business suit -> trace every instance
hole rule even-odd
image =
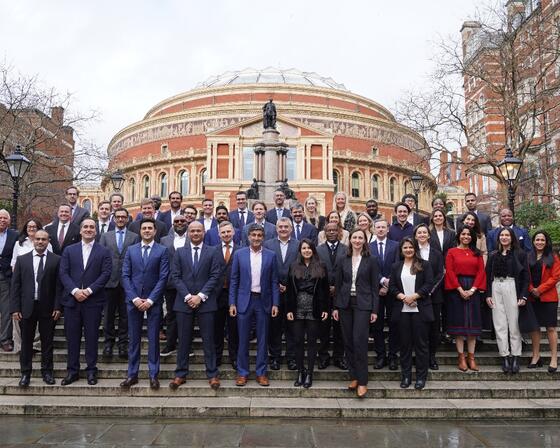
[[[205,231],[209,231],[209,230],[218,226],[218,222],[217,222],[216,218],[212,217],[211,222],[210,229],[206,230],[205,219],[204,217],[197,220],[198,222],[202,223],[205,229]]]
[[[338,364],[344,360],[344,347],[340,324],[340,322],[333,320],[330,312],[326,320],[321,322],[321,327],[319,337],[320,343],[318,348],[319,364],[328,365],[330,362],[329,348],[330,344],[331,326],[332,326],[333,350],[333,359]],[[326,267],[329,281],[329,287],[335,287],[335,277],[336,267],[342,257],[345,257],[348,249],[346,245],[338,242],[333,254],[327,242],[317,246],[317,252],[319,257]],[[329,294],[329,311],[332,311],[333,303],[332,294]]]
[[[385,323],[388,327],[388,355],[389,359],[397,359],[400,344],[398,326],[392,322],[391,316],[395,298],[388,293],[379,297],[379,311],[377,320],[373,325],[374,348],[381,366],[381,360],[385,360],[387,356],[384,331]],[[389,279],[390,277],[392,265],[399,260],[399,243],[389,239],[385,238],[383,246],[383,257],[380,256],[379,249],[379,243],[377,239],[370,243],[370,251],[376,258],[378,263],[379,273],[378,285],[382,278]]]
[[[164,223],[156,218],[155,222],[156,226],[156,234],[154,239],[158,244],[161,239],[169,233],[169,231]],[[130,231],[139,235],[140,235],[140,228],[141,220],[137,220],[130,224],[128,228]]]
[[[416,362],[417,381],[426,381],[429,361],[429,325],[434,319],[430,294],[434,280],[430,262],[422,260],[422,270],[415,274],[414,292],[420,296],[417,303],[418,312],[403,312],[403,301],[395,300],[392,316],[392,320],[398,323],[401,341],[401,370],[403,377],[410,378],[412,369],[412,351],[414,347]],[[389,286],[390,293],[395,297],[399,294],[405,294],[401,277],[405,261],[401,260],[393,265]]]
[[[412,212],[413,219],[412,220],[412,226],[414,227],[419,224],[423,223],[425,224],[429,224],[429,217],[423,216],[416,212]],[[392,216],[392,224],[397,224],[397,220],[396,216]]]
[[[210,246],[216,246],[221,244],[221,239],[219,233],[219,227],[213,227],[207,232],[205,232],[204,239],[204,243]],[[234,227],[234,231],[233,242],[238,246],[241,242],[241,230]]]
[[[61,286],[59,280],[59,269],[60,257],[50,252],[45,252],[43,262],[44,270],[40,278],[36,278],[33,261],[36,256],[34,250],[17,258],[12,278],[11,293],[11,313],[21,313],[22,317],[20,321],[21,336],[20,366],[22,375],[30,375],[32,371],[33,343],[36,330],[38,324],[41,343],[41,374],[53,374],[53,342],[55,323],[52,315],[55,310],[60,311],[59,296],[61,292]],[[35,279],[38,284],[38,290],[36,291]],[[37,300],[34,299],[37,291]]]
[[[75,205],[72,209],[72,213],[70,221],[75,224],[79,227],[80,223],[86,218],[90,217],[90,212],[86,209],[78,205]]]
[[[277,237],[276,226],[267,221],[263,221],[262,225],[264,230],[264,240],[266,241]],[[242,240],[244,246],[249,246],[248,231],[250,224],[249,224],[244,227],[242,234]]]
[[[282,354],[282,334],[285,333],[286,341],[286,352],[285,356],[288,362],[295,361],[295,345],[291,323],[287,321],[286,314],[286,292],[280,294],[279,315],[271,319],[268,338],[269,346],[269,354],[271,361],[281,362]],[[289,238],[285,259],[282,258],[282,253],[279,239],[275,238],[264,242],[263,247],[274,252],[277,265],[278,277],[278,282],[284,286],[288,286],[288,276],[290,265],[297,259],[299,243],[295,238]]]
[[[112,230],[101,235],[100,240],[100,244],[105,247],[111,252],[112,260],[112,270],[110,279],[105,286],[107,297],[107,301],[104,312],[104,327],[105,348],[110,347],[111,351],[118,335],[119,353],[124,355],[128,350],[128,314],[124,291],[121,279],[123,262],[128,248],[139,241],[139,236],[131,231],[124,229],[122,249],[119,252],[117,231]],[[117,312],[119,317],[118,322],[118,332],[115,332],[115,319]]]
[[[441,323],[442,309],[444,302],[443,290],[444,276],[444,257],[439,251],[430,246],[428,262],[431,267],[433,278],[433,285],[430,293],[430,297],[434,318],[430,323],[429,332],[429,347],[430,363],[435,362],[435,357],[441,338],[441,331],[440,333]]]
[[[373,256],[362,257],[357,273],[355,283],[355,295],[351,297],[352,277],[352,256],[345,256],[337,266],[336,274],[334,306],[338,311],[344,342],[346,357],[351,378],[358,381],[358,386],[366,386],[368,381],[368,343],[370,319],[371,314],[377,314],[379,306],[378,287],[379,270],[377,259]]]
[[[316,246],[318,239],[318,231],[316,227],[304,221],[300,223],[301,228],[299,238],[297,238],[296,229],[297,223],[293,222],[293,228],[291,236],[299,241],[304,239],[308,239],[312,241]]]
[[[277,210],[276,207],[267,211],[265,218],[267,222],[272,223],[270,224],[276,225],[278,218]],[[282,213],[282,217],[286,217],[292,219],[292,217],[289,209],[284,207]]]
[[[519,227],[513,224],[511,227],[518,240],[519,245],[526,253],[530,253],[533,249],[531,239],[528,232],[525,228]],[[486,241],[487,245],[487,250],[488,254],[492,253],[493,251],[497,250],[498,238],[499,233],[504,227],[503,225],[489,231]]]
[[[55,219],[51,224],[46,226],[44,230],[49,234],[51,246],[54,254],[61,255],[64,249],[70,245],[77,243],[81,239],[80,234],[80,230],[79,226],[71,222],[66,223],[67,226],[62,246],[59,243],[58,234],[58,230],[59,220]]]
[[[251,326],[254,318],[256,322],[257,345],[256,376],[266,376],[267,370],[267,361],[268,331],[272,306],[279,306],[278,268],[274,252],[262,247],[261,257],[260,294],[256,294],[251,291],[252,281],[252,276],[250,255],[251,247],[244,247],[235,252],[233,259],[229,295],[229,304],[237,307],[237,320],[239,339],[239,345],[237,361],[238,367],[238,376],[247,377],[249,373],[249,341]]]
[[[109,220],[108,223],[104,223],[105,227],[103,229],[103,224],[98,221],[97,219],[96,224],[96,241],[99,242],[101,238],[102,235],[106,233],[115,229],[115,223],[113,220]]]
[[[68,246],[64,251],[60,263],[60,279],[64,288],[61,297],[61,303],[64,308],[64,323],[68,349],[67,368],[69,375],[78,375],[80,367],[80,353],[82,330],[83,328],[85,339],[85,354],[87,366],[86,371],[88,375],[96,374],[97,370],[98,333],[103,309],[106,301],[105,285],[111,276],[112,268],[111,252],[107,249],[94,241],[85,269],[83,263],[82,242]],[[82,289],[91,288],[92,294],[80,303],[71,293],[75,288]]]
[[[157,219],[164,223],[165,224],[168,231],[170,230],[173,224],[172,215],[171,217],[172,209],[163,212],[160,212]],[[184,209],[180,209],[178,214],[184,214]]]
[[[10,284],[12,275],[11,262],[13,254],[13,250],[18,238],[18,232],[8,228],[6,231],[5,243],[0,256],[0,342],[2,345],[7,344],[11,345],[13,350],[13,325],[10,310]]]
[[[236,229],[242,230],[244,226],[254,222],[255,218],[254,213],[247,209],[244,210],[244,222],[241,221],[241,215],[238,208],[229,212],[229,220]]]
[[[200,251],[198,265],[193,266],[193,246],[191,242],[177,250],[173,259],[172,280],[177,291],[174,310],[176,312],[179,338],[179,347],[177,355],[176,377],[185,378],[189,371],[189,354],[191,348],[195,314],[197,316],[202,339],[207,378],[211,379],[218,376],[214,338],[214,315],[217,309],[217,302],[215,294],[216,287],[220,279],[222,267],[215,249],[207,245],[202,244]],[[189,294],[194,295],[200,293],[206,295],[206,300],[201,302],[199,307],[194,309],[189,306],[185,298]]]
[[[441,241],[435,228],[430,231],[430,243],[431,247],[439,251],[443,256],[445,260],[445,258],[449,249],[457,246],[457,239],[456,232],[447,228],[443,228],[443,241]]]
[[[137,378],[139,370],[142,327],[144,315],[144,311],[138,310],[134,303],[135,298],[147,299],[153,302],[146,312],[147,318],[148,353],[148,365],[150,378],[158,378],[160,367],[159,335],[162,300],[169,273],[169,261],[167,248],[154,242],[149,252],[147,261],[143,260],[145,242],[141,241],[129,247],[124,258],[122,270],[122,282],[125,293],[128,315],[129,338],[128,363],[128,378]]]

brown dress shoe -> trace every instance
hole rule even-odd
[[[477,365],[475,360],[474,353],[468,353],[467,356],[467,364],[469,369],[473,371],[479,371],[479,369]]]
[[[352,380],[348,386],[348,390],[354,391],[355,390],[358,388],[358,381],[356,380]]]
[[[458,356],[458,369],[463,372],[466,372],[468,369],[467,362],[466,364],[465,354],[463,353],[459,353]]]
[[[270,385],[269,380],[267,376],[263,375],[264,376],[257,376],[256,379],[257,383],[262,386],[266,387]]]
[[[236,386],[240,386],[241,387],[246,385],[247,383],[247,377],[245,376],[237,376],[236,381]]]
[[[220,386],[220,380],[216,377],[214,377],[210,379],[209,382],[210,387],[214,390],[218,390]]]
[[[366,385],[361,385],[357,387],[357,397],[360,398],[364,398],[366,395],[368,390]]]
[[[178,387],[186,382],[186,378],[182,377],[175,377],[169,384],[169,388],[173,390],[179,389],[178,388]]]

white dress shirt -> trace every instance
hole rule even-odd
[[[70,222],[63,223],[59,221],[57,229],[56,238],[57,236],[57,239],[60,234],[61,227],[64,226],[64,238],[65,238],[67,233]]]
[[[211,229],[213,221],[213,216],[209,217],[211,218],[204,217],[203,222],[205,230],[205,232],[207,232]]]
[[[403,287],[403,292],[406,296],[410,296],[415,294],[415,290],[416,274],[412,274],[409,267],[403,264],[403,268],[401,274],[401,280]],[[402,312],[419,312],[418,307],[416,306],[410,306],[403,302]]]
[[[186,232],[182,235],[178,235],[178,234],[174,232],[174,237],[173,244],[175,249],[177,249],[181,247],[184,247],[187,241],[187,232]]]
[[[198,252],[198,258],[200,263],[201,252],[202,252],[203,243],[202,242],[198,245],[192,245],[191,243],[191,252],[192,262],[194,266],[194,262],[195,252]],[[207,299],[209,297],[201,292],[197,292],[199,293],[193,295],[198,295],[201,299],[204,303]],[[184,302],[186,302],[191,298],[193,294],[187,294],[184,299]],[[195,248],[198,248],[198,251],[195,251]]]
[[[85,269],[87,265],[89,258],[90,257],[94,242],[86,243],[83,240],[81,243],[83,262],[83,268]]]
[[[35,249],[32,249],[33,253],[33,263],[34,277],[35,287],[34,296],[34,300],[38,300],[39,298],[39,288],[37,274],[38,274],[38,270],[41,258]],[[47,255],[48,250],[43,253],[43,267],[44,269],[46,265]]]
[[[260,278],[261,274],[262,262],[262,247],[257,253],[250,247],[250,254],[251,276],[251,293],[260,293],[261,291]]]
[[[280,239],[278,239],[279,241],[282,258],[282,261],[285,262],[285,261],[290,240],[289,238],[286,242],[284,242]]]
[[[18,241],[14,246],[12,259],[10,264],[13,270],[18,256],[20,256],[30,252],[34,249],[34,245],[32,241],[27,237],[20,246]],[[47,247],[47,250],[52,252],[52,247],[50,242]]]
[[[427,261],[429,260],[430,250],[430,245],[428,244],[424,245],[426,246],[420,247],[420,254],[422,259]]]
[[[141,255],[143,259],[145,248],[145,246],[148,246],[147,253],[147,257],[149,258],[151,251],[152,250],[155,243],[154,239],[149,244],[145,244],[142,240],[141,243]],[[137,300],[138,300],[142,299],[139,297],[137,297],[131,301],[135,304]],[[152,306],[153,302],[150,298],[145,299],[149,302],[150,306]]]

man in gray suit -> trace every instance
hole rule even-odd
[[[72,187],[67,188],[65,195],[67,201],[71,208],[71,216],[70,221],[75,224],[79,226],[82,220],[90,216],[90,212],[86,209],[78,205],[79,190],[74,186],[70,186]]]
[[[126,228],[129,221],[129,213],[125,208],[121,208],[114,211],[115,230],[109,231],[102,234],[99,243],[110,250],[112,255],[112,271],[111,276],[105,287],[107,296],[107,301],[104,312],[104,334],[105,338],[103,356],[109,358],[113,356],[113,348],[118,334],[118,354],[120,359],[127,359],[128,355],[128,326],[127,309],[123,287],[121,281],[122,267],[126,251],[130,245],[136,244],[139,240],[139,236]],[[115,326],[116,314],[118,314],[118,332],[115,332]]]

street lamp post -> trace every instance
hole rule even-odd
[[[17,145],[14,153],[4,159],[8,167],[13,184],[12,209],[12,218],[11,222],[13,230],[17,230],[17,217],[19,193],[19,183],[27,171],[32,162],[24,156],[21,151],[21,147]]]
[[[411,180],[415,196],[416,208],[416,212],[418,212],[419,206],[419,193],[423,180],[423,176],[417,171],[415,171],[411,177]]]
[[[508,182],[508,202],[509,206],[515,221],[515,194],[517,186],[516,182],[519,175],[523,160],[513,156],[512,150],[508,147],[506,150],[505,158],[496,165],[498,167],[502,176]]]
[[[117,169],[110,177],[114,190],[120,192],[120,191],[125,180],[124,176],[121,170]]]

